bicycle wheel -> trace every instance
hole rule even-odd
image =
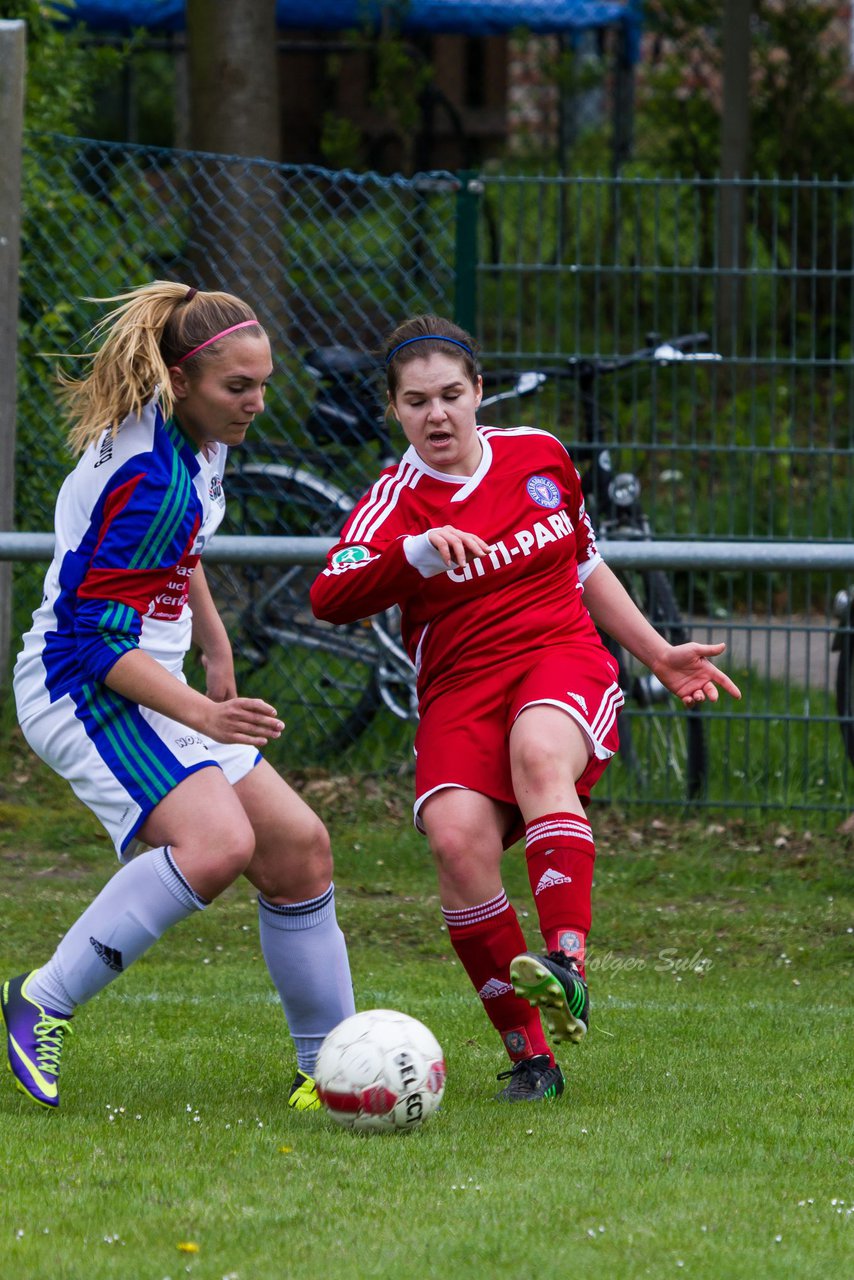
[[[620,719],[621,757],[649,795],[668,795],[675,789],[688,800],[698,799],[705,791],[708,768],[706,734],[701,708],[679,709],[668,690],[649,672],[618,646],[610,644],[619,666],[621,686],[626,696],[627,708]],[[620,572],[620,577],[633,599],[659,633],[675,646],[689,640],[689,632],[682,619],[669,577],[660,570]]]
[[[231,639],[241,693],[264,698],[276,706],[286,726],[280,745],[291,763],[309,764],[325,762],[350,745],[364,731],[380,705],[375,669],[376,651],[369,621],[338,627],[315,619],[310,606],[309,589],[319,565],[221,564],[206,568],[212,592]],[[247,467],[227,480],[228,506],[223,533],[276,536],[336,536],[347,515],[349,504],[337,488],[300,468],[287,466]]]
[[[854,633],[851,628],[854,623],[854,607],[849,605],[846,613],[841,619],[833,646],[839,653],[836,675],[836,705],[843,742],[849,761],[854,765]]]
[[[398,719],[415,721],[418,717],[415,667],[403,648],[400,628],[401,618],[399,606],[395,605],[373,618],[371,622],[376,649],[376,671],[378,695],[385,707]]]

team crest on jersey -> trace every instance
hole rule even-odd
[[[368,548],[360,545],[353,545],[342,549],[334,553],[331,559],[331,563],[336,566],[349,565],[356,565],[370,559],[370,552]]]
[[[542,507],[552,509],[557,507],[560,502],[560,493],[558,487],[550,478],[539,475],[534,475],[527,482],[526,488],[529,495],[536,503]]]
[[[221,477],[215,474],[211,479],[209,490],[209,494],[211,501],[218,502],[222,500],[223,489]]]

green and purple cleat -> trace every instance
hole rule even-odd
[[[27,994],[27,985],[33,973],[29,973],[4,981],[0,995],[0,1005],[7,1030],[8,1064],[18,1088],[41,1107],[56,1108],[59,1104],[58,1079],[64,1034],[71,1030],[70,1019],[39,1004]]]

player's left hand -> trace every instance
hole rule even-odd
[[[218,702],[224,702],[237,696],[237,690],[233,659],[230,652],[212,657],[202,654],[201,661],[206,677],[206,694],[212,700]]]
[[[431,545],[437,549],[448,568],[463,567],[470,561],[488,555],[493,546],[477,535],[459,529],[449,525],[429,529],[426,536]]]
[[[689,708],[707,701],[716,702],[719,697],[718,686],[735,699],[741,699],[741,692],[728,675],[717,667],[710,659],[722,653],[726,647],[724,643],[706,644],[691,642],[676,646],[670,646],[652,668],[654,675]]]

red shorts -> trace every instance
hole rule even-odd
[[[594,644],[574,645],[570,647],[541,650],[495,668],[485,666],[483,676],[437,696],[426,708],[415,735],[416,777],[415,826],[424,832],[418,815],[424,802],[437,791],[450,786],[478,791],[493,799],[516,806],[510,767],[509,739],[512,726],[522,709],[535,704],[554,705],[569,714],[581,728],[589,744],[589,763],[575,785],[584,804],[619,745],[617,718],[624,701],[616,664],[605,648]]]

